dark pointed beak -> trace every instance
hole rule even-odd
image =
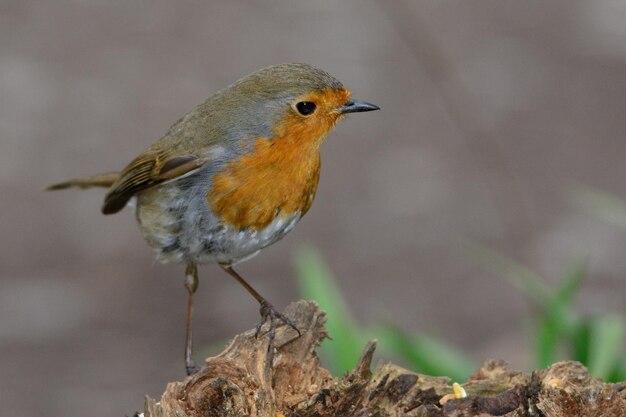
[[[376,110],[380,109],[379,107],[373,104],[368,102],[351,99],[349,99],[343,106],[337,109],[338,112],[342,114],[358,112],[364,112]]]

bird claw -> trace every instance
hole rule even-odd
[[[298,338],[301,337],[301,332],[292,321],[281,313],[277,311],[273,305],[266,301],[262,301],[260,309],[261,321],[256,327],[255,336],[257,339],[264,323],[269,320],[269,326],[268,336],[269,338],[268,351],[272,349],[276,331],[276,320],[279,320],[290,327],[297,332]]]

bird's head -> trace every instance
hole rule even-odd
[[[245,101],[248,120],[255,120],[269,127],[272,133],[267,135],[271,139],[285,138],[318,146],[339,119],[347,113],[364,112],[380,109],[376,105],[366,102],[352,99],[350,91],[339,81],[324,71],[307,64],[291,63],[263,68],[240,80],[229,88],[230,94]]]

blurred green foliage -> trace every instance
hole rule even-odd
[[[476,244],[469,246],[479,264],[503,276],[531,301],[537,310],[532,319],[532,334],[534,349],[534,363],[537,368],[543,368],[559,360],[578,360],[588,367],[592,375],[607,381],[626,381],[626,355],[624,349],[626,326],[626,318],[617,314],[588,317],[583,317],[575,311],[573,301],[580,288],[586,272],[586,261],[580,261],[573,264],[554,289],[542,277],[515,261]],[[379,349],[383,356],[396,358],[414,370],[431,375],[445,375],[462,382],[478,367],[463,354],[435,338],[422,334],[410,334],[389,323],[380,324],[371,328],[361,326],[354,321],[333,277],[316,250],[311,247],[303,247],[296,253],[295,262],[301,294],[304,298],[316,300],[328,314],[327,328],[334,342],[322,344],[320,352],[325,364],[336,373],[345,372],[353,368],[367,340],[378,338]]]
[[[531,319],[532,327],[531,335],[534,348],[534,362],[537,368],[544,368],[557,361],[566,359],[579,361],[587,366],[591,374],[606,381],[619,381],[626,380],[626,319],[624,315],[612,314],[584,316],[575,311],[574,300],[579,291],[586,274],[586,260],[573,263],[554,288],[550,287],[544,278],[513,260],[479,245],[474,244],[469,247],[480,264],[508,280],[533,303],[536,311]]]
[[[422,334],[409,334],[392,324],[381,324],[371,328],[363,327],[354,321],[345,301],[332,276],[317,251],[311,247],[303,247],[296,253],[295,264],[302,298],[316,300],[322,309],[326,311],[328,320],[326,327],[333,341],[323,344],[319,350],[325,365],[337,374],[353,369],[359,356],[367,341],[376,338],[378,339],[378,349],[384,356],[397,358],[418,371],[432,375],[445,375],[457,380],[464,380],[476,369],[476,365],[460,353],[440,341]]]

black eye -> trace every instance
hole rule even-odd
[[[315,110],[316,108],[316,104],[312,102],[308,101],[303,101],[296,104],[296,108],[300,114],[304,115],[308,115],[312,114]]]

